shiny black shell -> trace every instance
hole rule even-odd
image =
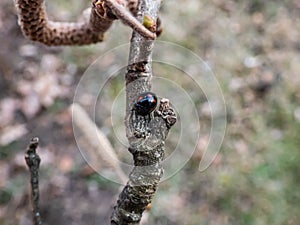
[[[144,116],[151,113],[156,108],[158,100],[156,95],[154,93],[150,92],[145,92],[139,95],[135,104],[135,110],[137,114]]]

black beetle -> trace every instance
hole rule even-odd
[[[136,102],[134,106],[137,114],[140,115],[144,116],[149,114],[153,111],[154,111],[157,105],[158,101],[156,94],[155,94],[151,92],[142,92],[138,97]]]

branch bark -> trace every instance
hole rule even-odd
[[[140,116],[135,112],[134,105],[140,93],[151,90],[152,66],[152,53],[154,41],[145,38],[134,31],[132,37],[129,58],[129,62],[126,75],[126,114],[125,121],[127,137],[129,141],[129,152],[133,155],[134,167],[129,176],[129,180],[119,196],[111,218],[111,224],[116,225],[139,225],[143,213],[147,206],[151,201],[157,189],[160,180],[163,174],[163,169],[161,163],[164,158],[165,142],[169,129],[176,121],[175,111],[171,108],[167,99],[162,99],[158,108],[153,115]],[[140,0],[138,5],[137,18],[143,24],[145,19],[156,22],[161,1],[159,0]],[[154,29],[156,24],[151,24]]]
[[[81,45],[94,43],[102,41],[104,32],[111,26],[113,20],[118,18],[134,29],[132,36],[128,63],[126,75],[126,115],[125,119],[126,133],[130,146],[128,150],[133,155],[134,167],[129,176],[129,180],[120,195],[111,217],[111,224],[116,225],[139,225],[143,213],[147,206],[151,201],[157,189],[160,180],[163,174],[163,169],[161,164],[164,158],[165,142],[169,130],[176,121],[176,116],[174,110],[170,107],[168,99],[161,99],[158,109],[154,111],[153,115],[140,116],[135,110],[134,105],[138,96],[142,93],[151,89],[152,66],[152,53],[156,34],[160,33],[158,16],[161,0],[139,0],[136,11],[132,8],[129,10],[137,17],[133,19],[131,14],[123,10],[126,8],[116,4],[122,4],[122,0],[94,0],[92,9],[90,15],[90,19],[80,23],[65,23],[55,22],[48,20],[45,9],[43,0],[17,0],[17,6],[19,10],[19,21],[22,29],[25,36],[32,40],[41,42],[47,45]],[[127,0],[128,6],[136,1]],[[36,186],[38,183],[31,183]]]
[[[94,4],[90,12],[89,18],[84,18],[82,22],[73,23],[63,22],[54,22],[48,19],[43,0],[17,0],[16,5],[18,10],[19,20],[20,25],[24,35],[31,40],[40,42],[47,45],[51,46],[68,45],[83,45],[95,43],[103,41],[103,37],[104,33],[111,25],[114,19],[108,16],[101,17],[97,14],[97,10]]]
[[[126,0],[93,0],[92,8],[85,11],[82,16],[81,22],[74,23],[66,22],[56,22],[49,20],[45,9],[44,0],[16,0],[16,6],[18,10],[19,22],[24,36],[31,40],[43,43],[43,44],[51,46],[72,45],[84,45],[102,42],[104,37],[104,33],[110,28],[114,20],[119,19],[131,27],[145,37],[151,39],[155,39],[156,35],[137,21],[133,15],[127,10],[127,7],[131,7],[131,1]]]

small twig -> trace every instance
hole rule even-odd
[[[42,225],[42,223],[39,206],[39,169],[40,161],[41,161],[39,156],[36,152],[39,143],[39,139],[36,137],[31,139],[30,143],[26,151],[25,160],[28,167],[30,171],[31,194],[31,195],[33,211],[33,219],[34,225]]]
[[[152,32],[148,29],[139,21],[123,6],[116,1],[114,0],[105,0],[105,1],[107,5],[112,11],[116,17],[122,21],[122,22],[130,27],[141,35],[146,38],[153,39],[157,38],[156,37],[155,31],[153,32]]]

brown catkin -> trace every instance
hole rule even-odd
[[[40,42],[50,46],[57,45],[82,45],[91,44],[103,41],[104,32],[106,32],[112,24],[113,20],[112,18],[104,17],[99,17],[96,13],[93,7],[90,14],[90,19],[83,22],[74,23],[60,22],[55,22],[48,20],[43,0],[16,0],[16,5],[18,10],[19,18],[19,23],[21,27],[23,34],[28,38],[34,41]]]

